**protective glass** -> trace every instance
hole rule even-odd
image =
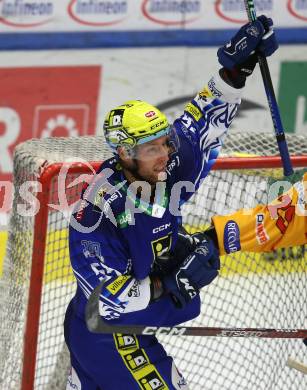
[[[180,144],[179,143],[179,139],[176,130],[173,126],[170,126],[169,132],[165,135],[157,138],[151,141],[136,146],[129,151],[130,156],[135,159],[143,161],[148,161],[157,159],[162,158],[167,156],[169,157],[175,153],[178,152]]]

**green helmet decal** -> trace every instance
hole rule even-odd
[[[167,118],[162,112],[152,105],[140,100],[135,100],[133,101],[128,101],[122,105],[110,111],[107,115],[104,124],[104,132],[106,140],[110,147],[116,152],[117,148],[121,146],[132,148],[137,145],[145,143],[169,133],[170,127]]]

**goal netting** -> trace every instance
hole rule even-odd
[[[67,231],[72,204],[78,200],[85,175],[90,175],[99,162],[109,157],[110,153],[102,137],[82,137],[78,138],[53,138],[27,141],[16,148],[14,160],[14,180],[15,192],[2,280],[0,286],[0,389],[31,390],[31,377],[35,372],[34,389],[65,389],[69,365],[68,356],[63,337],[63,320],[66,307],[76,288],[76,284],[70,268]],[[243,252],[223,257],[221,275],[215,282],[202,291],[202,313],[190,326],[277,328],[283,329],[306,328],[307,266],[305,246],[272,252],[264,255]],[[285,365],[289,356],[306,363],[306,348],[300,339],[278,339],[163,336],[163,344],[187,379],[192,390],[301,390],[307,387],[306,376]],[[228,137],[222,151],[222,159],[204,182],[198,192],[183,209],[184,222],[189,229],[202,229],[208,225],[212,215],[229,213],[241,207],[251,207],[258,203],[268,203],[267,180],[280,178],[282,173],[274,158],[268,157],[277,154],[275,135],[263,134],[237,133]],[[297,165],[307,167],[307,140],[305,136],[288,136],[290,155],[303,156],[297,158]],[[262,157],[252,166],[249,162],[255,156]],[[236,159],[235,166],[229,163],[229,155]]]

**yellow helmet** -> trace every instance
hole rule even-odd
[[[123,104],[110,111],[106,116],[103,127],[106,140],[109,146],[116,152],[118,147],[123,146],[130,149],[137,145],[139,145],[168,134],[170,132],[171,128],[165,115],[160,110],[148,103],[138,100],[132,100],[126,102]]]

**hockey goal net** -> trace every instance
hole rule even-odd
[[[84,175],[91,175],[101,160],[108,158],[110,154],[102,138],[98,137],[54,138],[29,141],[17,147],[14,160],[14,177],[15,193],[1,287],[0,334],[0,363],[1,389],[64,389],[69,368],[68,354],[63,339],[63,320],[66,307],[76,288],[69,262],[67,229],[72,205],[79,197]],[[221,274],[217,281],[202,292],[202,314],[189,325],[221,327],[288,328],[306,328],[307,265],[304,245],[263,255],[248,253],[240,253],[223,257]],[[306,362],[306,349],[301,340],[280,339],[194,337],[164,336],[163,342],[167,351],[173,355],[178,366],[184,374],[192,390],[290,390],[301,390],[307,387],[306,376],[286,366],[286,360],[290,356]],[[267,183],[269,179],[281,177],[279,157],[268,157],[276,154],[275,137],[267,134],[238,134],[228,137],[223,149],[223,154],[197,194],[183,209],[184,221],[189,229],[201,229],[208,225],[212,215],[219,213],[228,213],[239,208],[267,202]],[[297,167],[307,167],[307,141],[305,137],[292,136],[288,138],[290,152]]]

